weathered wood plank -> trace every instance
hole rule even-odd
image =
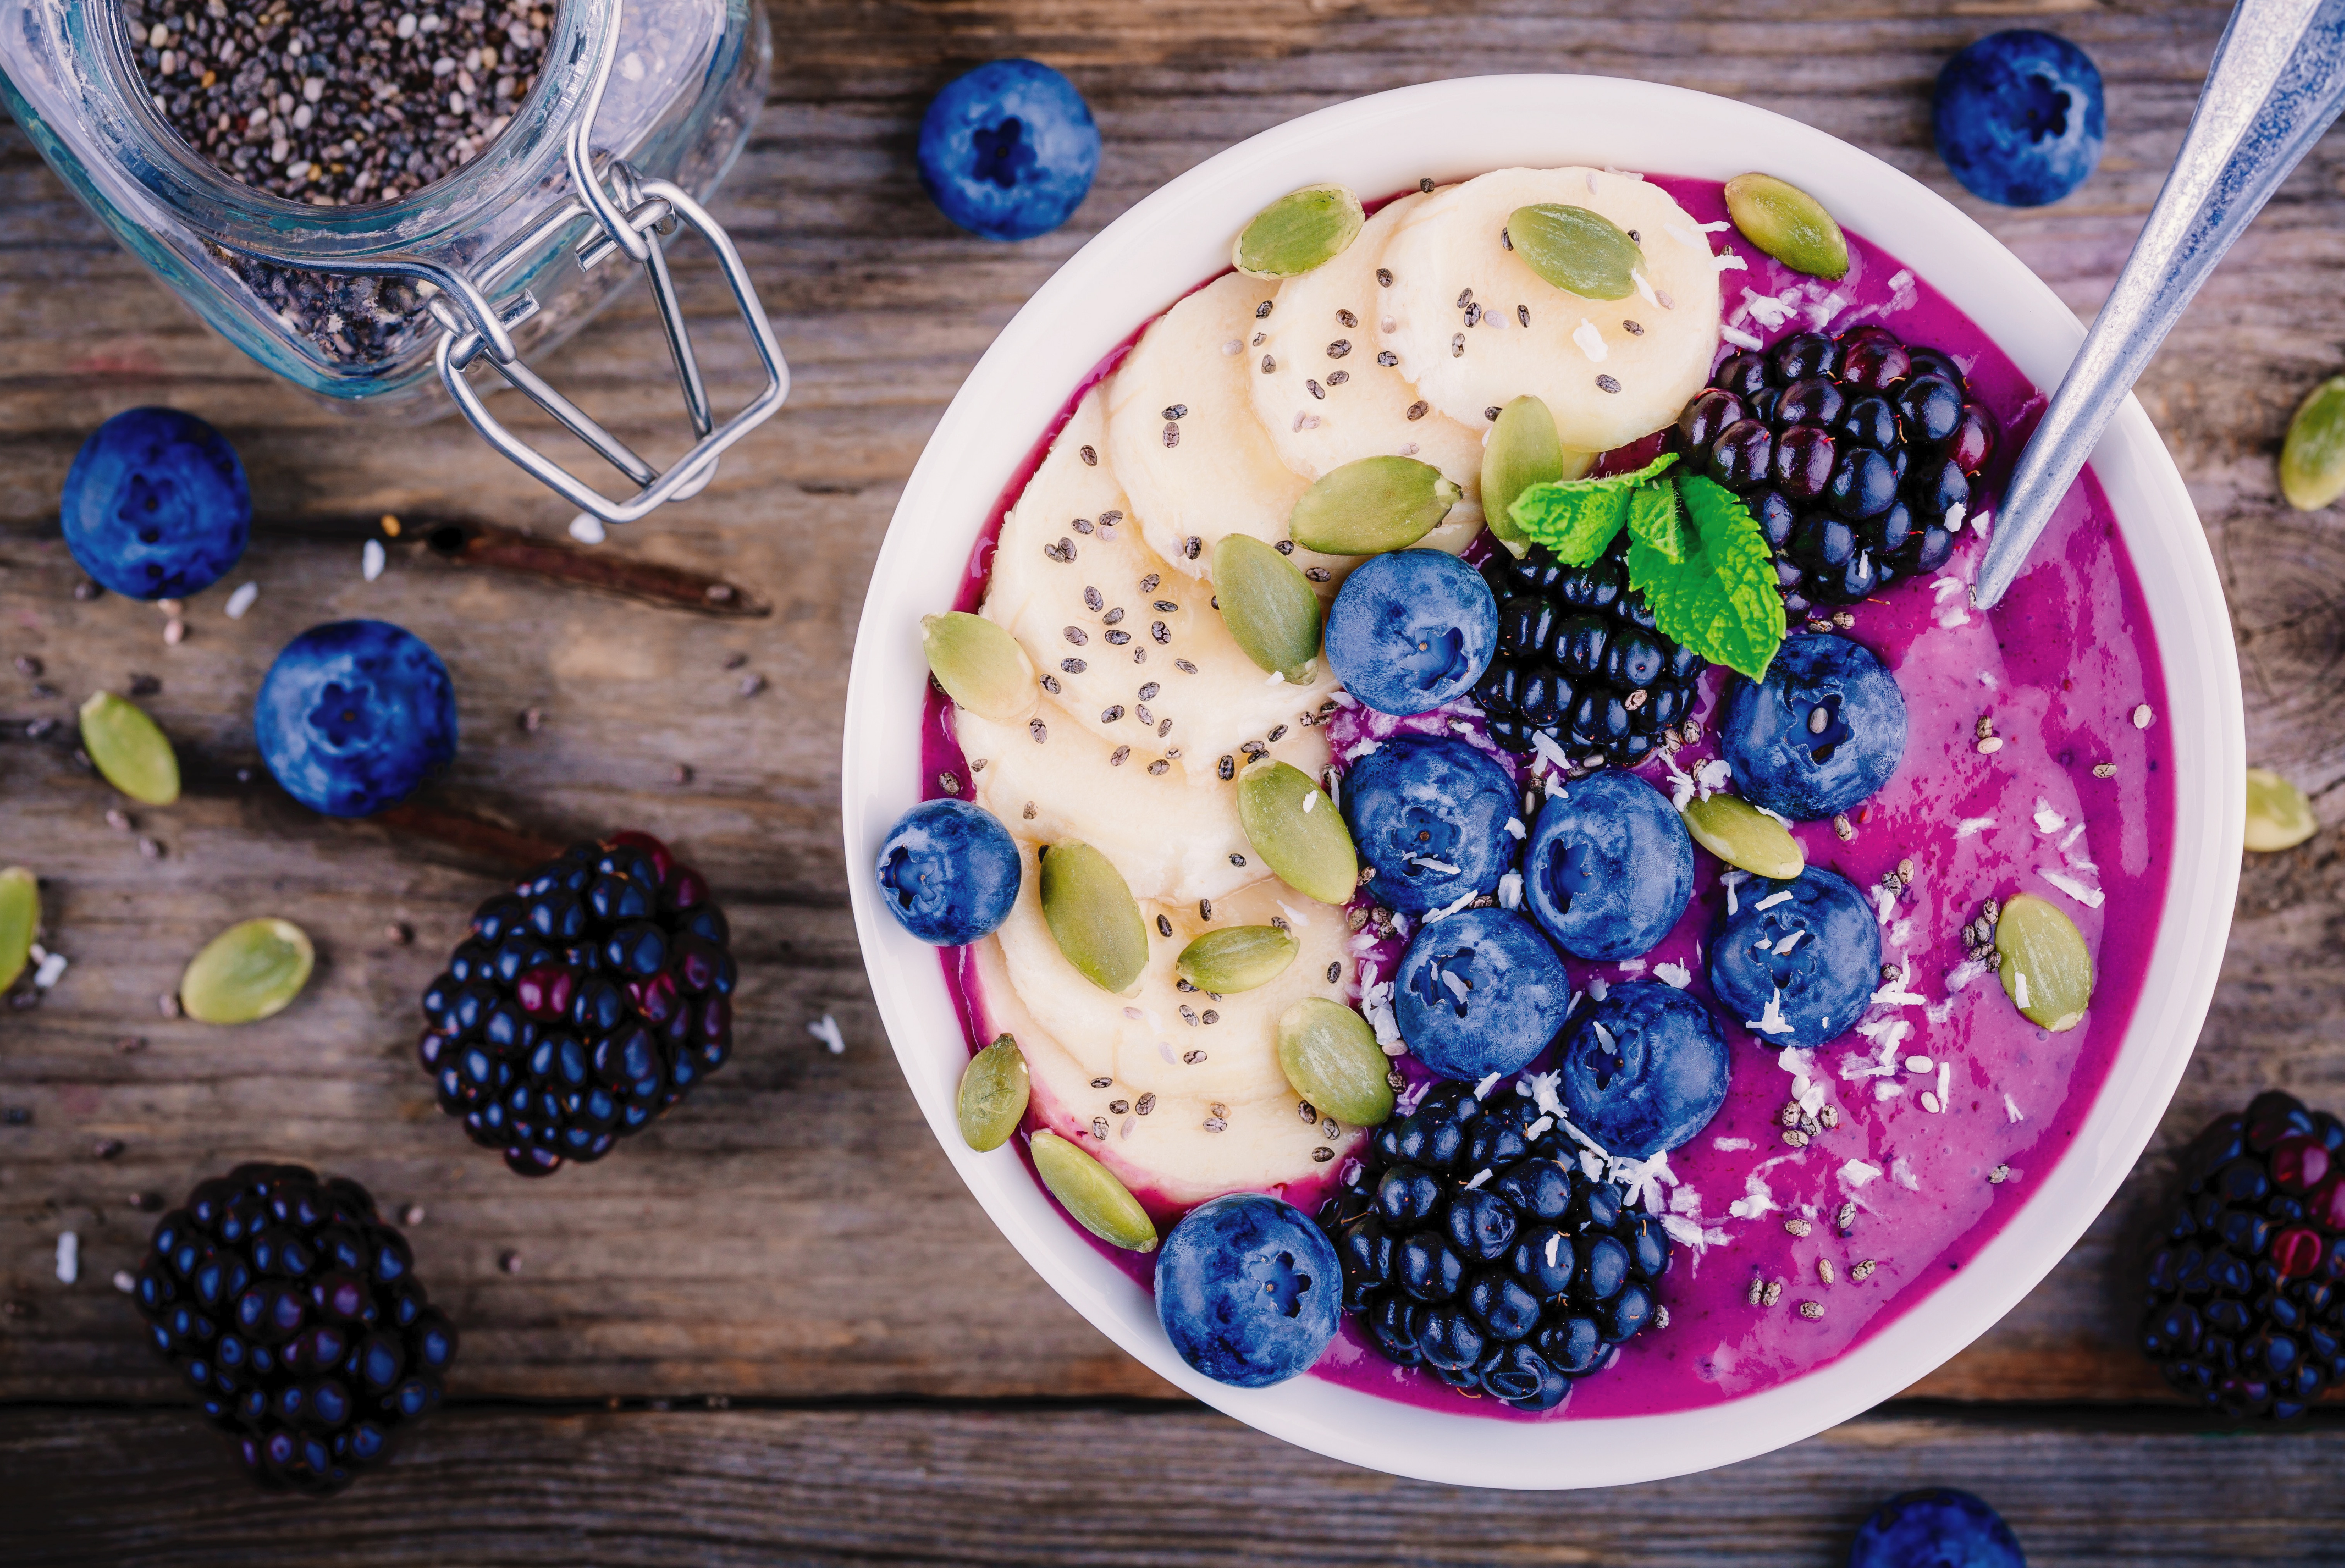
[[[1803,1568],[1842,1560],[1855,1526],[1887,1495],[1924,1485],[1957,1485],[1984,1494],[2009,1519],[2034,1564],[2333,1563],[2345,1496],[2333,1483],[2345,1433],[2334,1421],[2289,1435],[2214,1441],[2166,1425],[2016,1424],[1904,1413],[1867,1417],[1786,1451],[1700,1477],[1606,1492],[1558,1495],[1469,1492],[1396,1481],[1325,1461],[1191,1407],[1101,1410],[906,1409],[878,1411],[566,1412],[453,1410],[432,1419],[392,1465],[326,1505],[255,1495],[233,1474],[216,1437],[177,1411],[0,1411],[0,1512],[7,1518],[12,1564],[136,1562],[155,1568],[290,1563],[805,1564],[888,1563],[1263,1564],[1740,1564]]]
[[[640,823],[711,865],[741,927],[746,974],[742,1055],[668,1123],[597,1168],[525,1186],[438,1118],[410,1056],[414,997],[491,880],[477,858],[308,816],[262,783],[136,815],[168,853],[151,862],[101,820],[110,798],[55,748],[0,740],[0,858],[45,871],[56,943],[76,967],[38,1013],[0,1014],[0,1100],[36,1119],[0,1130],[0,1295],[34,1314],[0,1319],[0,1399],[153,1398],[167,1389],[106,1278],[134,1259],[149,1218],[127,1206],[249,1155],[300,1156],[360,1176],[389,1202],[426,1206],[418,1252],[468,1331],[458,1391],[481,1397],[1143,1393],[1157,1386],[1053,1298],[986,1226],[927,1137],[884,1048],[846,918],[834,798],[847,657],[864,581],[904,474],[969,364],[1055,264],[1152,187],[1249,133],[1352,94],[1482,69],[1552,69],[1646,76],[1748,98],[1844,136],[1956,198],[2082,311],[2098,304],[2173,154],[2226,5],[2046,6],[2107,76],[2113,139],[2101,174],[2075,199],[2035,214],[1989,209],[1956,192],[1927,147],[1927,86],[1946,50],[2024,14],[2008,6],[1680,0],[1626,17],[1595,0],[1456,5],[1203,0],[1146,7],[1073,0],[1020,7],[871,0],[779,9],[775,100],[718,207],[754,266],[797,375],[792,404],[694,504],[633,531],[618,547],[721,570],[774,600],[770,621],[721,624],[402,557],[380,583],[360,581],[356,539],[319,530],[386,511],[470,516],[557,534],[567,514],[454,423],[384,430],[348,422],[260,374],[151,282],[0,126],[0,656],[38,656],[57,699],[0,666],[0,718],[65,718],[90,687],[158,675],[154,710],[215,778],[250,762],[249,697],[277,647],[317,619],[375,614],[425,634],[458,671],[465,750],[433,799],[556,836]],[[2281,508],[2269,463],[2299,389],[2332,370],[2344,332],[2345,142],[2330,137],[2214,280],[2141,389],[2191,482],[2227,575],[2248,666],[2251,753],[2320,788],[2345,779],[2335,666],[2345,639],[2345,539],[2335,518]],[[121,406],[168,400],[214,418],[245,453],[260,501],[253,614],[228,623],[216,593],[191,604],[189,640],[167,649],[155,611],[113,599],[81,605],[53,518],[63,472],[87,429]],[[2326,1024],[2345,1004],[2345,868],[2329,838],[2251,867],[2223,987],[2165,1142],[2270,1081],[2345,1105],[2345,1054]],[[1067,232],[1014,248],[959,237],[921,197],[909,155],[926,95],[970,62],[1022,52],[1073,70],[1097,107],[1109,147],[1099,188]],[[1992,1336],[1924,1386],[1963,1398],[2135,1398],[2156,1389],[2131,1350],[2127,1237],[2157,1196],[2155,1157],[2074,1256]],[[266,907],[303,921],[327,959],[310,995],[279,1021],[236,1033],[163,1021],[153,1002],[210,930]],[[643,300],[628,298],[547,368],[632,439],[662,451],[664,353]],[[714,324],[728,309],[706,262],[685,251],[677,267],[695,319]],[[87,1242],[81,1285],[54,1281],[54,1236],[70,1225]],[[847,1031],[847,1054],[824,1054],[804,1025],[827,1011]],[[743,385],[739,353],[711,351],[720,396]],[[382,937],[390,918],[413,925],[411,948]]]

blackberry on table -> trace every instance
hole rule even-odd
[[[1584,569],[1567,566],[1544,545],[1533,544],[1521,560],[1500,549],[1483,568],[1500,608],[1497,649],[1474,692],[1494,739],[1516,753],[1532,750],[1534,734],[1547,734],[1576,763],[1629,767],[1650,756],[1664,730],[1692,715],[1706,660],[1658,630],[1644,595],[1629,587],[1625,560],[1629,538],[1624,530],[1602,556]]]
[[[389,1457],[394,1432],[438,1406],[458,1342],[455,1329],[429,1304],[402,1234],[383,1222],[363,1186],[291,1165],[248,1164],[196,1186],[184,1206],[167,1214],[157,1227],[133,1289],[157,1348],[197,1391],[207,1418],[232,1436],[247,1471],[266,1487],[329,1495]]]
[[[1658,1319],[1658,1284],[1673,1252],[1658,1217],[1625,1204],[1618,1186],[1585,1176],[1565,1135],[1551,1124],[1532,1135],[1539,1117],[1521,1105],[1485,1105],[1467,1085],[1447,1082],[1431,1088],[1415,1111],[1379,1128],[1356,1175],[1319,1216],[1335,1242],[1344,1272],[1344,1308],[1362,1319],[1370,1340],[1398,1365],[1422,1365],[1450,1386],[1529,1410],[1552,1410],[1568,1397],[1571,1380],[1609,1366],[1616,1349]]]
[[[2177,1390],[2230,1418],[2292,1419],[2345,1377],[2345,1123],[2274,1090],[2207,1126],[2182,1156],[2183,1199],[2148,1263],[2142,1346]]]
[[[1674,436],[1690,468],[1742,494],[1773,549],[1787,609],[1796,617],[1820,605],[1853,604],[1899,578],[1935,572],[1951,555],[1954,535],[1980,501],[1977,480],[1995,444],[1995,422],[1970,395],[1960,367],[1941,351],[1905,345],[1883,326],[1869,322],[1833,335],[1801,332],[1765,349],[1730,355],[1681,413]]]
[[[475,911],[470,935],[421,999],[428,1023],[418,1047],[445,1114],[462,1117],[473,1142],[502,1151],[508,1166],[522,1175],[549,1175],[567,1160],[592,1161],[674,1105],[730,1057],[736,966],[728,951],[728,926],[703,878],[648,834],[622,831],[606,841],[577,843]]]

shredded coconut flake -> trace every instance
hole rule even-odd
[[[386,555],[382,545],[379,540],[368,539],[362,548],[361,568],[363,579],[368,582],[373,582],[381,576],[386,565]]]
[[[1500,877],[1496,892],[1499,906],[1509,911],[1519,910],[1523,901],[1523,879],[1519,873],[1508,871]]]
[[[2009,1121],[2014,1124],[2025,1121],[2025,1117],[2010,1095],[2006,1093],[2003,1097],[2004,1105]]]
[[[1691,976],[1690,970],[1682,963],[1665,961],[1653,965],[1653,972],[1656,978],[1675,988],[1682,990],[1690,986]]]
[[[1851,1190],[1859,1190],[1883,1175],[1881,1168],[1859,1159],[1851,1158],[1839,1166],[1838,1175],[1842,1184]]]
[[[823,1044],[831,1054],[842,1054],[845,1047],[842,1033],[833,1015],[826,1013],[820,1019],[807,1024],[808,1033]]]
[[[236,588],[226,603],[225,613],[231,619],[240,619],[250,608],[257,599],[259,590],[258,583],[247,582]]]
[[[1504,827],[1510,836],[1519,842],[1527,837],[1527,829],[1518,818],[1509,817]]]
[[[1738,1137],[1722,1136],[1712,1139],[1713,1147],[1723,1152],[1738,1152],[1751,1150],[1756,1146],[1752,1140]]]
[[[1792,899],[1794,895],[1791,890],[1785,889],[1757,901],[1753,906],[1754,910],[1763,911]]]
[[[1746,1025],[1753,1031],[1771,1035],[1777,1035],[1795,1033],[1794,1027],[1783,1016],[1781,1006],[1781,990],[1779,986],[1771,989],[1770,999],[1761,1019],[1748,1022]]]
[[[1591,363],[1601,363],[1607,359],[1609,351],[1600,332],[1588,319],[1584,318],[1572,334],[1572,341]]]
[[[2049,834],[2056,832],[2066,825],[2066,819],[2052,808],[2044,799],[2038,799],[2033,819],[2039,833]]]
[[[57,1279],[63,1284],[72,1285],[77,1282],[79,1268],[79,1237],[72,1230],[59,1233],[56,1246],[56,1271]]]
[[[1737,890],[1748,879],[1749,873],[1739,869],[1721,872],[1721,884],[1725,893],[1728,915],[1731,917],[1739,913]]]
[[[2038,868],[2038,874],[2057,890],[2089,908],[2099,909],[2105,901],[2105,895],[2102,891],[2089,887],[2063,872],[2047,868]]]
[[[1740,270],[1749,270],[1749,263],[1738,254],[1731,250],[1724,250],[1716,255],[1716,265],[1719,271]],[[1754,341],[1745,345],[1754,349],[1761,345]],[[1721,336],[1728,336],[1728,330],[1721,326]]]
[[[1995,820],[1991,817],[1960,819],[1955,827],[1954,835],[1957,840],[1971,837],[1994,826]]]
[[[1742,349],[1753,351],[1763,348],[1763,340],[1722,322],[1718,330],[1721,338]],[[1742,265],[1740,257],[1731,258],[1735,265]]]

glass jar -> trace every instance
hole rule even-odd
[[[607,523],[625,523],[705,486],[723,449],[772,413],[787,393],[787,373],[736,251],[699,205],[731,167],[762,104],[771,64],[771,36],[756,0],[558,0],[534,81],[500,135],[469,164],[409,195],[372,205],[310,206],[235,181],[180,138],[147,87],[119,0],[0,0],[0,95],[46,161],[129,249],[213,328],[268,369],[346,408],[396,418],[434,418],[453,404],[499,449],[574,504]],[[522,356],[561,341],[635,273],[615,255],[645,271],[665,328],[697,444],[661,473],[530,372]],[[720,427],[709,407],[658,240],[682,224],[696,229],[716,251],[768,376],[766,390]],[[612,502],[513,436],[487,410],[472,379],[489,372],[519,389],[635,483],[634,496]]]

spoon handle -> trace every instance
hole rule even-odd
[[[2218,261],[2345,105],[2345,0],[2239,0],[2221,39],[2178,159],[2118,279],[2014,471],[1972,599],[1982,610],[1995,605],[2018,575],[2035,543],[2138,376]]]

